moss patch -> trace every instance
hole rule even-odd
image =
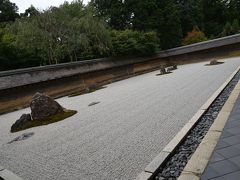
[[[167,72],[164,74],[158,74],[155,76],[161,76],[173,73],[174,72]]]
[[[20,127],[22,128],[15,129],[11,131],[12,133],[28,129],[34,127],[46,125],[61,121],[76,114],[78,112],[74,110],[66,110],[65,108],[64,112],[56,114],[57,115],[51,116],[43,120],[34,120],[25,124]]]
[[[83,90],[79,91],[68,96],[69,97],[73,97],[85,94],[89,94],[95,92],[95,91],[107,88],[106,86],[102,86],[100,87],[90,88]]]
[[[224,62],[218,62],[215,64],[207,64],[204,66],[216,66],[217,65],[224,64]]]

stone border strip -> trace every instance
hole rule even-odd
[[[168,159],[174,152],[176,149],[181,143],[197,123],[199,120],[204,114],[210,106],[221,93],[234,77],[238,72],[240,69],[240,65],[231,75],[221,86],[207,101],[197,112],[190,120],[177,134],[168,144],[153,160],[144,170],[141,174],[139,174],[135,180],[148,180],[152,179],[159,169]],[[196,180],[193,177],[197,175],[193,173],[189,174],[189,180]],[[237,84],[237,85],[232,93],[237,91],[235,91],[236,87],[240,92],[240,84]],[[230,96],[227,102],[230,100],[235,102],[231,96]],[[223,108],[221,111],[227,108],[229,106],[223,106]],[[195,161],[198,165],[199,164],[199,160]],[[183,180],[188,180],[188,179],[180,179]],[[231,103],[233,104],[232,107],[235,103]],[[214,136],[214,132],[213,134],[213,135],[210,136]],[[215,134],[217,134],[216,130]]]
[[[222,133],[226,123],[232,110],[240,92],[240,82],[238,82],[238,83],[232,92],[229,98],[226,102],[213,124],[206,135],[193,155],[185,167],[182,173],[178,179],[179,180],[200,180],[203,173],[210,159],[215,148]]]
[[[22,179],[10,171],[6,169],[4,169],[4,168],[0,166],[0,178],[3,178],[5,180],[24,180]]]

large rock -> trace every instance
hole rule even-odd
[[[165,68],[164,67],[160,67],[160,75],[163,75],[167,73]]]
[[[63,107],[53,99],[50,97],[46,95],[40,93],[36,93],[33,97],[30,105],[32,118],[34,120],[43,120],[48,117],[51,116],[55,115],[64,111]]]
[[[27,124],[32,121],[31,115],[29,114],[24,114],[19,118],[21,119],[19,119],[13,124],[11,128],[11,132],[15,132],[19,130],[19,129],[23,129],[26,125]]]
[[[211,60],[210,63],[210,65],[216,65],[220,63],[216,60]]]

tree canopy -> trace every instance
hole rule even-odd
[[[18,8],[15,3],[12,3],[8,0],[0,0],[0,23],[6,22],[13,21],[19,16],[17,12],[18,12]]]
[[[92,58],[96,55],[100,56],[107,52],[108,48],[109,40],[110,36],[104,25],[98,18],[93,16],[90,8],[85,8],[80,2],[76,3],[69,4],[66,2],[58,8],[51,8],[43,13],[39,15],[32,18],[27,18],[18,20],[11,28],[13,33],[15,34],[17,38],[16,42],[19,46],[24,47],[38,53],[39,56],[44,60],[44,64],[52,64],[61,62],[61,60],[69,59],[71,61],[76,61],[79,56],[86,56]]]
[[[77,0],[70,3],[66,2],[58,7],[52,7],[42,11],[32,6],[26,9],[24,13],[18,14],[18,7],[13,3],[8,0],[0,0],[0,56],[1,70],[35,66],[68,62],[94,58],[114,56],[137,56],[152,55],[162,49],[167,49],[220,37],[236,34],[240,32],[240,0],[150,0],[91,0],[88,5],[83,5],[82,0]]]

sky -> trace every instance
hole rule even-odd
[[[73,0],[9,0],[14,3],[18,6],[19,10],[19,13],[21,13],[25,12],[26,9],[32,5],[36,8],[40,10],[43,10],[51,6],[58,6],[64,2],[65,1],[71,2]],[[83,0],[83,1],[86,5],[88,1],[89,3],[89,0]]]

